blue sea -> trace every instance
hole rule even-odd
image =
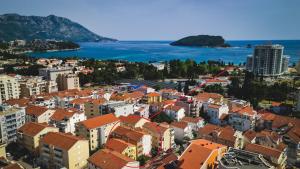
[[[290,63],[297,63],[300,58],[300,40],[278,40],[266,41],[262,40],[250,41],[226,41],[233,47],[227,48],[210,48],[188,47],[181,47],[168,45],[172,41],[127,41],[111,42],[101,43],[91,42],[79,43],[81,47],[79,50],[71,51],[43,52],[29,53],[29,55],[37,57],[63,57],[76,56],[82,58],[93,58],[103,60],[111,59],[143,62],[156,61],[164,61],[174,59],[178,59],[182,60],[191,59],[198,61],[196,62],[211,60],[221,60],[227,62],[233,62],[237,64],[245,62],[247,56],[252,54],[253,52],[253,46],[261,44],[280,44],[284,46],[284,54],[290,56]],[[252,48],[246,48],[249,43],[252,47]]]

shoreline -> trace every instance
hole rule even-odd
[[[28,50],[20,52],[13,52],[16,54],[21,54],[36,53],[48,53],[55,52],[70,51],[74,51],[82,49],[79,47],[80,48],[68,49],[54,49],[42,51],[38,51]]]

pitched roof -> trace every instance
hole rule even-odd
[[[172,110],[177,112],[178,111],[181,109],[184,109],[180,106],[172,105],[170,105],[165,108],[168,110]]]
[[[48,127],[52,127],[47,125],[48,124],[42,123],[29,122],[27,123],[26,123],[21,127],[17,130],[20,132],[24,134],[25,135],[31,136],[32,137],[36,135],[44,129]]]
[[[216,100],[221,100],[219,99],[223,98],[223,96],[219,94],[215,93],[211,93],[203,92],[204,93],[200,93],[196,96],[194,97],[197,99],[201,101],[208,101],[210,98]]]
[[[155,92],[150,92],[152,93],[148,93],[147,96],[150,97],[157,97],[162,96],[160,94]]]
[[[130,162],[134,162],[134,160],[130,159],[130,158],[115,151],[114,151],[107,149],[102,149],[92,155],[88,160],[89,162],[98,167],[102,169],[120,169],[124,167]]]
[[[148,122],[144,124],[143,127],[143,128],[152,131],[150,132],[159,133],[164,133],[168,128],[167,126],[162,123],[150,122]]]
[[[293,127],[287,134],[288,137],[295,142],[298,143],[300,142],[300,126],[296,126],[298,127]]]
[[[70,134],[63,133],[57,132],[48,132],[42,139],[42,143],[49,144],[47,145],[52,145],[59,148],[64,150],[68,150],[76,143],[81,140],[83,140],[82,138],[74,136]]]
[[[10,105],[17,105],[21,107],[23,107],[27,106],[30,102],[30,100],[26,98],[23,98],[19,99],[11,99],[4,102]]]
[[[181,121],[183,121],[191,123],[198,123],[200,121],[205,120],[201,117],[194,117],[196,118],[190,117],[184,117],[184,119],[183,117]]]
[[[210,104],[209,103],[208,108],[218,109],[223,105],[214,104]]]
[[[179,168],[182,169],[198,169],[202,167],[205,162],[211,155],[214,150],[224,147],[227,147],[225,146],[220,144],[214,143],[210,141],[202,139],[197,139],[199,140],[195,140],[191,141],[191,143],[188,147],[179,158]]]
[[[110,113],[110,114],[103,115],[94,117],[78,123],[83,124],[86,128],[91,129],[95,128],[108,124],[116,122],[120,121],[119,120],[114,114]]]
[[[121,122],[131,124],[133,125],[140,121],[142,119],[144,119],[138,115],[129,115],[127,116],[120,116],[119,118]]]
[[[72,104],[77,104],[75,105],[83,104],[87,102],[89,102],[93,99],[89,98],[79,98],[75,99],[69,102]]]
[[[127,147],[134,146],[130,143],[128,143],[124,141],[119,139],[112,138],[110,139],[109,139],[105,145],[106,148],[113,150],[122,154],[122,153]]]
[[[243,135],[245,137],[250,141],[251,141],[256,137],[257,133],[256,132],[252,130],[250,130],[246,131]]]
[[[4,169],[23,169],[25,168],[20,165],[21,164],[16,163],[13,163],[9,164],[6,166],[2,168]]]
[[[125,127],[118,126],[113,132],[115,134],[123,136],[129,138],[129,139],[135,141],[133,142],[138,142],[142,139],[145,134],[145,133],[138,131],[129,129]]]
[[[169,125],[179,128],[184,129],[188,126],[188,123],[183,121],[179,121],[181,122],[173,122]]]
[[[236,138],[234,135],[235,133],[234,129],[231,127],[227,126],[227,127],[222,128],[220,132],[218,137],[224,140],[229,141],[233,143],[235,142]]]
[[[56,110],[52,116],[50,118],[51,120],[58,121],[62,121],[62,120],[71,118],[76,112],[74,111],[72,111],[64,109],[56,109]]]
[[[245,148],[246,152],[247,151],[253,152],[261,154],[266,157],[274,157],[278,159],[280,156],[282,152],[282,151],[279,150],[274,148],[264,146],[256,144],[247,144]]]
[[[206,125],[198,130],[198,133],[204,135],[202,134],[207,135],[208,135],[216,130],[220,128],[219,126],[211,124],[206,124]]]
[[[48,108],[39,106],[30,105],[26,107],[25,110],[27,115],[35,116],[39,116],[41,115],[48,110]]]

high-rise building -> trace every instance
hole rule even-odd
[[[16,78],[12,76],[8,76],[8,75],[3,74],[1,75],[0,76],[0,104],[5,101],[11,99],[18,99],[19,97],[20,91],[20,87],[18,82]]]
[[[0,142],[2,142],[9,143],[17,140],[17,129],[21,127],[21,126],[25,124],[25,109],[23,108],[11,106],[7,106],[4,105],[0,106],[0,135],[1,139]]]
[[[272,76],[277,76],[282,74],[287,71],[289,58],[288,57],[283,55],[284,46],[280,45],[260,45],[255,47],[253,56],[248,57],[247,60],[246,69],[254,73],[255,75]]]

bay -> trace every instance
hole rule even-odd
[[[185,60],[188,59],[192,59],[198,62],[210,60],[221,60],[227,62],[232,62],[236,64],[243,63],[246,61],[246,57],[253,53],[253,46],[263,44],[280,44],[285,47],[284,54],[290,56],[290,64],[299,62],[300,56],[300,40],[238,40],[234,41],[226,41],[233,47],[227,48],[215,48],[183,47],[169,45],[170,41],[124,41],[100,43],[101,42],[88,42],[78,43],[81,47],[79,50],[69,51],[39,52],[29,53],[28,54],[35,57],[43,57],[47,58],[52,57],[68,57],[75,56],[81,58],[91,58],[103,60],[111,59],[143,62],[156,61],[163,61],[175,59]],[[247,48],[248,43],[252,48]]]

